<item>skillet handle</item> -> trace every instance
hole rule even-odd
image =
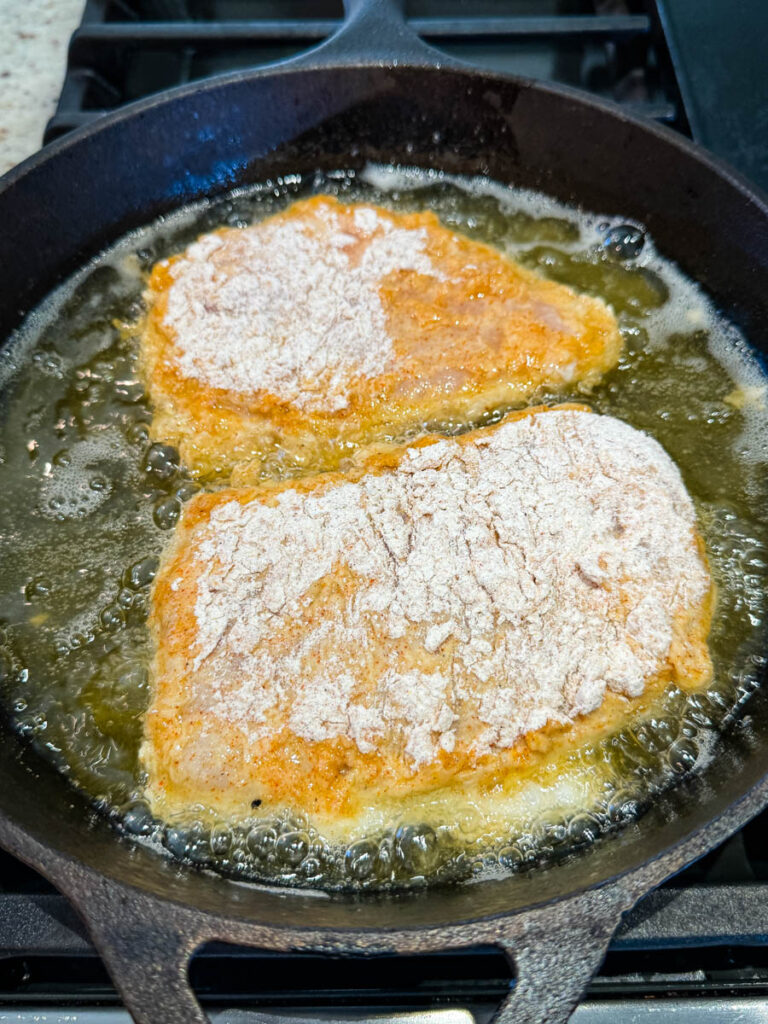
[[[280,62],[280,67],[321,67],[328,65],[369,63],[423,65],[433,66],[454,63],[451,59],[426,44],[408,24],[404,14],[404,0],[344,0],[345,17],[339,29],[321,45],[307,52]]]
[[[68,884],[68,893],[82,915],[114,983],[136,1024],[211,1024],[198,1002],[188,978],[189,960],[203,942],[214,939],[248,945],[271,945],[270,940],[245,922],[226,935],[202,914],[93,875],[86,886]],[[472,937],[471,942],[486,941],[501,946],[513,965],[517,982],[496,1013],[492,1024],[565,1024],[600,965],[623,912],[633,904],[639,894],[619,881],[556,903],[497,920],[487,935]],[[445,947],[461,946],[461,931],[444,938]],[[301,939],[285,947],[301,948],[305,943]],[[250,1016],[243,1013],[243,1024]]]
[[[639,893],[628,891],[619,880],[599,890],[593,890],[552,905],[540,908],[509,919],[497,941],[512,963],[517,982],[494,1016],[493,1024],[566,1024],[601,964],[624,912],[635,903]]]
[[[181,906],[173,905],[89,872],[68,879],[64,890],[82,917],[95,946],[126,1008],[136,1024],[211,1024],[200,1005],[189,981],[188,971],[190,960],[196,948],[208,938],[201,926],[200,916]]]

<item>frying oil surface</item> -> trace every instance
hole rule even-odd
[[[0,420],[0,670],[3,700],[14,724],[124,829],[177,855],[241,878],[266,877],[290,883],[322,885],[423,884],[426,879],[468,877],[500,865],[511,870],[556,858],[630,819],[654,792],[697,765],[713,748],[715,730],[756,685],[768,598],[768,521],[765,510],[768,419],[765,379],[737,332],[720,318],[696,287],[660,257],[638,227],[578,213],[538,196],[422,172],[369,168],[362,176],[342,173],[306,181],[295,177],[194,208],[124,239],[44,304],[13,345],[7,362]],[[490,792],[476,808],[457,813],[449,791],[404,812],[397,822],[372,818],[345,850],[328,843],[308,822],[255,810],[253,820],[238,827],[207,821],[156,822],[143,802],[138,754],[142,714],[148,703],[147,597],[159,555],[195,484],[183,475],[174,450],[148,442],[150,412],[135,372],[136,341],[125,328],[139,319],[145,270],[204,231],[258,220],[315,190],[405,210],[433,209],[447,226],[498,247],[541,273],[607,300],[618,314],[626,348],[619,366],[588,394],[563,391],[546,401],[587,400],[595,410],[618,417],[658,438],[679,466],[695,503],[719,592],[710,643],[716,674],[709,692],[688,697],[673,688],[641,719],[603,742],[573,751],[526,781]],[[265,463],[267,476],[291,476],[298,469],[276,451]],[[472,424],[453,422],[436,425],[449,434]]]

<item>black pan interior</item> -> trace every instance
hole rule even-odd
[[[364,165],[367,160],[413,164],[467,174],[485,174],[502,182],[537,189],[593,210],[644,221],[661,250],[707,289],[763,355],[768,354],[768,211],[762,200],[706,159],[697,159],[684,142],[652,125],[642,128],[622,114],[542,86],[467,72],[359,67],[232,75],[124,111],[104,124],[63,142],[8,177],[0,191],[0,283],[0,337],[5,338],[56,284],[124,232],[195,199],[279,174]],[[542,902],[597,884],[653,858],[720,814],[768,772],[768,695],[758,691],[746,708],[748,719],[734,726],[709,767],[660,801],[632,828],[567,863],[530,875],[399,898],[315,897],[244,886],[171,866],[149,850],[133,849],[93,815],[66,783],[29,753],[19,760],[16,741],[8,735],[0,750],[0,813],[44,844],[84,861],[106,874],[199,908],[278,925],[333,928],[394,928],[468,920]]]

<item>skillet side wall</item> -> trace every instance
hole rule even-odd
[[[370,68],[324,69],[229,76],[123,112],[102,126],[62,142],[6,178],[0,189],[0,337],[5,337],[54,286],[124,232],[195,199],[282,173],[364,165],[367,159],[415,164],[468,174],[484,173],[502,182],[541,190],[596,211],[644,221],[664,254],[674,259],[713,294],[764,356],[768,349],[768,214],[760,200],[670,134],[641,126],[610,110],[547,87],[458,71]],[[288,896],[177,870],[150,852],[118,842],[107,824],[91,816],[80,798],[30,754],[19,762],[12,739],[0,749],[0,818],[16,823],[34,838],[15,847],[24,857],[39,862],[48,847],[82,860],[107,875],[201,909],[281,926],[370,929],[443,924],[506,912],[601,883],[652,858],[721,814],[768,771],[768,699],[759,692],[748,705],[750,721],[733,729],[725,753],[702,774],[659,802],[637,825],[585,855],[546,873],[398,899]]]
[[[100,125],[53,145],[6,177],[0,189],[0,268],[5,296],[0,313],[0,338],[6,337],[26,313],[59,282],[121,234],[195,199],[282,173],[364,165],[367,159],[416,164],[456,173],[485,174],[504,183],[537,189],[600,213],[636,218],[646,223],[659,246],[718,299],[760,349],[768,348],[766,281],[768,274],[768,212],[764,203],[724,176],[723,169],[694,157],[683,139],[648,122],[643,129],[620,111],[544,85],[443,69],[350,68],[231,75],[129,108]]]

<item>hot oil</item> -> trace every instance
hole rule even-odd
[[[716,731],[754,689],[762,661],[768,591],[768,519],[765,515],[768,445],[765,378],[744,343],[691,282],[657,254],[639,226],[582,214],[540,196],[512,191],[487,182],[454,180],[440,174],[372,167],[362,175],[341,173],[304,180],[297,175],[184,211],[121,240],[39,308],[7,351],[0,426],[0,674],[3,697],[13,724],[124,830],[189,861],[240,878],[262,878],[311,885],[416,885],[551,862],[635,817],[653,794],[715,754]],[[204,230],[248,224],[311,192],[325,192],[405,210],[433,209],[449,227],[495,245],[543,274],[608,300],[618,315],[626,347],[619,366],[589,393],[576,390],[543,396],[545,401],[586,400],[599,412],[615,415],[657,438],[676,462],[694,499],[719,595],[710,640],[716,679],[706,692],[692,695],[670,687],[621,731],[564,751],[527,777],[478,790],[456,787],[393,809],[378,809],[350,824],[346,844],[323,835],[307,820],[255,810],[252,821],[236,826],[206,818],[165,823],[153,819],[143,800],[139,755],[142,715],[149,701],[147,607],[158,559],[187,499],[200,487],[181,471],[174,450],[148,442],[151,413],[136,374],[134,325],[139,321],[146,272],[156,260],[180,249]],[[277,449],[265,457],[266,475],[295,476],[302,468]],[[452,421],[422,426],[454,434],[480,424]],[[494,423],[506,412],[500,408],[482,420]]]

